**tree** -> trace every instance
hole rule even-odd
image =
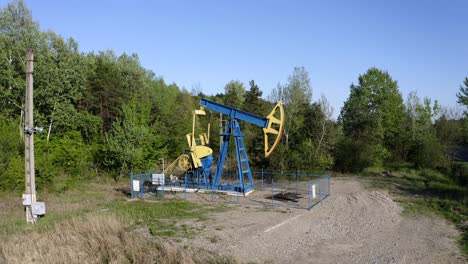
[[[200,107],[199,106],[198,102],[195,103],[194,99],[189,92],[183,89],[177,96],[176,102],[177,103],[171,115],[172,117],[172,124],[165,128],[174,134],[168,138],[174,142],[169,145],[174,145],[175,149],[172,155],[174,158],[179,155],[184,153],[184,152],[188,147],[185,135],[192,132],[192,124],[193,116],[192,114],[195,109]],[[197,122],[198,127],[201,123]],[[199,122],[202,118],[198,118]]]
[[[245,95],[246,91],[243,83],[237,80],[231,80],[230,82],[226,84],[224,88],[225,92],[225,96],[224,101],[225,104],[236,108],[241,108],[243,103],[245,99]]]
[[[2,9],[0,9],[0,77],[0,111],[4,113],[9,117],[18,116],[23,103],[24,89],[25,55],[27,48],[37,49],[37,44],[41,38],[38,24],[33,21],[31,13],[26,7],[23,1],[19,1],[14,1],[8,4]]]
[[[118,178],[132,170],[146,170],[152,167],[156,160],[164,155],[165,151],[161,143],[159,136],[152,133],[152,128],[148,125],[149,119],[149,108],[143,106],[137,105],[135,101],[131,101],[130,103],[123,106],[122,113],[122,117],[119,117],[112,125],[112,129],[110,133],[106,133],[106,144],[103,150],[102,156],[105,166],[117,170],[116,178]]]
[[[331,120],[333,109],[324,95],[322,95],[318,101],[311,104],[306,110],[305,115],[304,128],[302,128],[304,140],[302,144],[304,149],[303,159],[308,166],[321,169],[330,169],[334,164],[333,152],[336,142],[336,128],[334,122]]]
[[[380,164],[386,159],[390,157],[392,152],[395,153],[399,142],[399,138],[405,112],[402,97],[398,90],[397,82],[392,79],[388,72],[382,71],[376,68],[371,68],[363,75],[359,75],[359,85],[352,84],[350,90],[350,95],[343,107],[340,114],[339,119],[343,127],[344,136],[348,139],[341,144],[359,144],[351,147],[360,153],[354,156],[364,160],[354,163],[362,165],[358,168],[352,170],[360,170],[367,166]]]
[[[464,84],[460,86],[459,91],[457,94],[457,98],[458,98],[457,102],[461,105],[465,106],[467,109],[465,112],[465,114],[468,118],[468,77],[466,77],[463,83]]]
[[[314,155],[316,158],[320,150],[326,134],[327,132],[327,122],[329,122],[333,113],[333,107],[331,107],[327,99],[324,95],[322,95],[318,102],[318,104],[320,107],[321,113],[322,113],[324,117],[320,124],[320,136],[318,140],[317,147],[315,151]]]
[[[309,74],[304,67],[295,67],[292,74],[288,78],[288,82],[284,87],[279,83],[270,96],[270,100],[274,103],[281,100],[284,104],[286,109],[286,121],[284,129],[284,134],[287,146],[289,145],[290,139],[293,135],[298,133],[304,122],[304,112],[307,106],[311,103],[312,97],[312,87],[311,87]]]
[[[254,166],[262,167],[266,165],[266,161],[264,158],[264,147],[263,134],[262,129],[256,126],[252,125],[248,123],[244,123],[242,129],[245,134],[244,140],[246,144],[248,151],[248,155],[252,162]],[[261,98],[263,93],[254,80],[249,81],[250,89],[245,94],[245,98],[244,103],[242,109],[248,112],[262,116],[266,116],[273,107],[270,103]]]
[[[283,129],[284,142],[279,145],[277,150],[272,156],[270,164],[274,165],[279,164],[278,169],[284,170],[289,168],[298,169],[307,169],[311,167],[310,162],[302,157],[306,151],[304,147],[308,139],[304,135],[303,131],[305,125],[305,121],[308,117],[306,115],[312,101],[312,87],[310,83],[310,79],[309,74],[304,67],[295,67],[292,74],[288,78],[288,83],[284,85],[279,83],[272,91],[269,97],[270,103],[275,103],[282,100],[285,108],[285,123]]]
[[[440,118],[438,118],[434,125],[435,127],[437,137],[443,149],[443,157],[444,157],[442,166],[447,170],[451,168],[455,159],[456,152],[462,143],[463,141],[463,121],[456,113],[454,116],[454,112],[450,111],[449,112],[447,108],[443,108],[443,113]]]
[[[85,92],[84,100],[81,104],[90,112],[101,117],[103,121],[103,131],[108,131],[112,123],[119,115],[119,111],[124,103],[136,98],[143,101],[147,101],[149,97],[148,95],[150,87],[149,77],[147,71],[141,67],[137,54],[127,55],[125,53],[118,57],[111,51],[105,52],[100,52],[96,55],[92,54],[88,56],[90,61],[89,67],[91,68],[87,77],[87,86]]]
[[[193,85],[192,86],[192,87],[190,92],[192,96],[196,96],[205,97],[205,95],[203,93],[202,88],[200,82],[198,82]]]
[[[266,114],[265,111],[265,101],[261,98],[263,93],[253,79],[249,83],[250,87],[249,91],[246,92],[244,96],[244,104],[243,109],[246,111],[257,114],[262,115]]]
[[[303,125],[304,119],[304,109],[311,103],[312,97],[312,88],[310,82],[309,74],[304,67],[295,67],[292,74],[288,78],[288,83],[285,92],[285,106],[287,110],[287,116],[286,120],[285,129],[286,145],[288,145],[290,141],[290,137],[298,133],[298,132]]]
[[[432,102],[432,100],[428,98],[420,99],[415,92],[411,92],[408,96],[406,104],[407,112],[403,131],[406,131],[401,136],[402,141],[405,145],[405,151],[404,159],[414,163],[416,167],[430,168],[434,168],[442,164],[443,150],[437,138],[436,131],[433,122],[437,117],[440,108],[437,101]]]
[[[51,128],[52,135],[63,135],[72,130],[87,130],[90,124],[80,122],[82,118],[78,108],[78,104],[82,99],[86,84],[86,78],[88,71],[86,58],[81,55],[78,49],[78,45],[76,41],[72,39],[65,40],[53,32],[42,33],[43,39],[40,43],[39,49],[36,53],[35,60],[35,77],[34,81],[35,89],[35,107],[36,111],[35,118],[38,124],[45,127]]]
[[[24,186],[24,163],[22,156],[22,145],[17,134],[18,127],[23,131],[20,118],[24,97],[25,51],[29,48],[35,49],[34,80],[35,105],[34,110],[35,124],[47,128],[52,124],[50,140],[46,140],[47,133],[37,134],[36,141],[38,187],[76,181],[94,173],[88,170],[94,168],[97,175],[100,165],[110,174],[122,175],[132,168],[136,170],[151,168],[156,160],[163,156],[170,158],[180,155],[187,148],[185,134],[191,131],[192,110],[199,105],[195,98],[185,91],[181,91],[175,84],[167,85],[161,77],[141,66],[137,55],[117,55],[111,51],[103,51],[95,53],[83,53],[79,51],[78,44],[74,39],[65,39],[51,31],[42,32],[22,0],[10,2],[0,10],[0,126],[3,130],[0,139],[0,149],[5,150],[0,157],[0,188],[15,188]],[[242,102],[244,98],[242,91],[235,85],[230,94],[239,97],[234,102]],[[226,97],[222,95],[217,99],[221,100]]]

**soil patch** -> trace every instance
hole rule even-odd
[[[402,209],[387,192],[365,189],[358,179],[332,179],[332,195],[310,211],[297,209],[268,209],[244,206],[234,206],[233,210],[214,214],[210,219],[201,223],[187,221],[182,224],[197,226],[203,224],[204,226],[199,233],[182,241],[187,247],[201,248],[237,257],[243,260],[265,263],[465,263],[456,242],[459,233],[454,226],[437,216],[408,217],[401,214]]]

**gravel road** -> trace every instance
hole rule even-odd
[[[231,210],[213,215],[208,221],[188,223],[184,224],[203,226],[202,230],[193,237],[181,242],[193,248],[202,248],[224,254],[236,256],[241,260],[262,263],[465,263],[456,242],[458,233],[454,226],[435,216],[406,217],[401,215],[402,210],[386,191],[366,190],[358,179],[332,179],[332,195],[310,211],[297,209],[264,209],[242,206],[238,206]]]

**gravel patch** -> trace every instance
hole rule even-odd
[[[455,227],[437,216],[406,217],[401,214],[402,209],[386,191],[367,190],[357,179],[332,179],[332,195],[310,211],[297,209],[267,209],[244,206],[233,206],[232,210],[214,214],[205,222],[184,222],[192,226],[203,225],[204,229],[192,237],[181,242],[189,247],[203,249],[237,257],[242,260],[263,263],[465,263],[455,240],[459,234]]]

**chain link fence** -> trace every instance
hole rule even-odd
[[[180,199],[195,202],[206,202],[234,204],[249,206],[266,207],[270,207],[274,208],[279,207],[305,209],[309,210],[318,204],[331,194],[330,185],[330,174],[284,173],[270,172],[261,170],[252,173],[255,190],[248,193],[242,193],[231,191],[225,191],[222,185],[240,185],[237,175],[229,174],[224,175],[223,180],[220,186],[211,186],[211,185],[199,187],[190,184],[186,175],[185,179],[170,179],[166,177],[160,172],[149,172],[137,174],[130,173],[130,192],[131,198],[135,198],[146,199],[150,198],[165,199]]]

